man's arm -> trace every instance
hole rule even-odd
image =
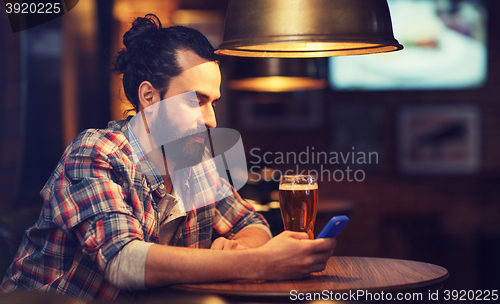
[[[235,235],[234,239],[230,240],[223,237],[216,238],[212,244],[211,249],[225,250],[242,249],[254,248],[259,247],[263,245],[271,239],[270,233],[268,231],[267,226],[263,226],[267,229],[267,231],[262,228],[253,226],[249,226],[240,231]]]
[[[272,239],[261,247],[244,250],[215,250],[184,248],[152,244],[148,252],[146,262],[145,279],[146,287],[162,286],[174,283],[188,283],[221,281],[237,279],[257,279],[276,280],[302,278],[314,272],[323,270],[328,259],[332,254],[336,243],[335,239],[327,239],[309,240],[307,234],[287,231]]]
[[[214,218],[214,234],[220,236],[214,240],[210,249],[238,249],[253,248],[261,246],[267,242],[272,236],[265,218],[260,214],[256,212],[252,205],[242,199],[236,191],[225,180],[221,179],[221,187],[230,187],[233,194],[217,202],[216,206],[216,210]]]

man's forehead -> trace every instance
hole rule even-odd
[[[184,71],[203,64],[210,63],[215,64],[215,62],[205,59],[201,57],[193,51],[185,49],[181,49],[177,51],[177,60],[179,65],[182,69]]]
[[[173,79],[168,93],[166,94],[170,96],[189,91],[195,91],[202,94],[208,98],[214,100],[220,98],[220,83],[221,79],[219,65],[215,62],[202,58],[194,52],[189,50],[179,50],[177,54],[178,63],[182,70],[181,74]]]

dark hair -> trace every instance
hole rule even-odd
[[[163,28],[160,21],[156,15],[152,14],[148,14],[143,17],[139,17],[132,23],[132,27],[123,35],[123,43],[125,47],[119,51],[114,67],[114,71],[123,73],[123,84],[125,95],[137,112],[139,107],[138,91],[139,85],[144,81],[149,81],[155,88],[159,90],[162,97],[167,92],[171,78],[177,76],[183,72],[177,61],[177,51],[181,49],[186,49],[194,52],[199,56],[207,60],[216,61],[218,56],[214,53],[214,49],[209,42],[206,37],[197,30],[181,26],[175,26]]]

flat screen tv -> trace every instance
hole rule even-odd
[[[485,83],[487,75],[487,12],[484,0],[388,0],[393,24],[394,36],[404,46],[404,50],[388,53],[352,56],[329,57],[329,82],[331,87],[336,90],[408,90],[471,89],[480,87]]]

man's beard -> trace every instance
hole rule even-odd
[[[205,144],[192,139],[193,134],[185,137],[180,138],[162,146],[165,155],[167,159],[175,163],[175,167],[174,170],[177,170],[197,165],[201,162],[205,148]]]

